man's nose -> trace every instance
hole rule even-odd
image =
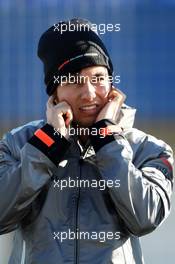
[[[96,97],[96,89],[94,85],[89,81],[89,80],[85,82],[82,89],[81,98],[82,99],[86,100],[91,101]]]

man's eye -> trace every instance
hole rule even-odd
[[[67,83],[72,84],[81,84],[82,82],[80,77],[76,76],[72,76],[69,78],[69,82]]]
[[[105,80],[105,77],[103,76],[101,76],[96,79],[100,82]]]
[[[106,79],[105,76],[100,76],[96,77],[96,83],[104,83]]]

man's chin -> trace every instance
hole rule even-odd
[[[91,120],[93,119],[89,120],[76,120],[72,122],[73,126],[85,127],[89,127],[93,125],[94,124],[96,119]]]

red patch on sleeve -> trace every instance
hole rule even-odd
[[[48,136],[45,132],[40,129],[39,129],[35,132],[35,136],[37,137],[44,143],[49,147],[54,143],[54,140]]]
[[[161,158],[162,162],[170,169],[171,172],[173,170],[172,166],[169,161],[165,158]]]

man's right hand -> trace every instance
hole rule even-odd
[[[55,105],[54,102],[54,97],[52,96],[48,98],[46,114],[47,119],[47,123],[51,125],[66,138],[69,138],[68,131],[67,127],[68,128],[70,124],[73,119],[73,113],[71,108],[69,104],[65,101],[63,101]]]

